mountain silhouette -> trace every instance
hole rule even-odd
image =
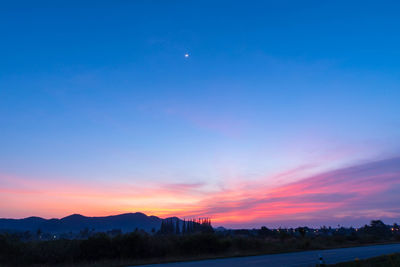
[[[163,219],[155,216],[148,216],[139,212],[101,217],[88,217],[78,214],[73,214],[60,219],[45,219],[38,217],[30,217],[22,219],[0,219],[0,230],[5,231],[36,231],[40,229],[43,232],[55,233],[78,232],[86,228],[91,230],[93,229],[98,232],[108,231],[115,229],[119,229],[123,232],[130,232],[139,229],[149,232],[153,229],[159,230]],[[172,220],[176,221],[177,220],[182,221],[176,217],[172,217]]]

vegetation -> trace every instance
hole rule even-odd
[[[164,219],[161,224],[160,231],[161,234],[174,234],[178,235],[183,234],[187,234],[200,232],[205,233],[212,233],[213,229],[211,225],[211,220],[207,218],[203,219],[194,220],[183,221],[181,225],[180,221],[176,218],[170,218],[168,219]]]
[[[247,230],[224,230],[214,231],[209,220],[185,222],[185,228],[172,220],[163,222],[161,229],[154,233],[148,233],[139,230],[126,234],[116,231],[112,234],[104,233],[94,233],[84,239],[67,239],[63,238],[43,241],[39,240],[23,241],[18,235],[5,233],[0,235],[0,266],[40,265],[40,266],[92,264],[106,261],[108,266],[141,263],[151,263],[178,260],[250,255],[317,249],[322,249],[385,242],[400,241],[400,233],[397,225],[389,226],[385,225],[380,221],[372,221],[370,225],[358,229],[341,227],[336,229],[323,227],[319,229],[312,229],[305,227],[293,229],[270,229],[266,228]]]
[[[400,266],[400,254],[390,254],[392,255],[388,255],[376,257],[364,260],[357,260],[349,262],[341,263],[333,265],[329,265],[329,266],[342,267],[396,267]]]

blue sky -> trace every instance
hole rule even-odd
[[[204,194],[245,182],[260,181],[271,186],[276,185],[276,174],[296,169],[303,170],[278,182],[289,183],[312,174],[398,156],[400,143],[400,33],[399,4],[395,1],[255,1],[250,3],[242,1],[92,1],[20,2],[3,5],[0,12],[0,173],[5,177],[13,177],[32,182],[44,180],[65,183],[115,183],[123,185],[162,184],[201,184],[204,188]],[[4,216],[30,216],[15,203],[15,213],[0,207]],[[65,210],[50,212],[36,210],[44,216],[58,216],[75,210],[71,207]],[[164,214],[154,205],[146,211]],[[97,191],[108,192],[105,185]]]

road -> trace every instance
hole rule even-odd
[[[325,263],[330,264],[354,260],[355,258],[364,259],[382,255],[400,252],[400,244],[388,244],[386,245],[380,245],[345,248],[321,250],[287,253],[267,255],[243,257],[230,258],[206,260],[174,263],[158,264],[146,265],[146,267],[229,267],[259,267],[263,266],[274,267],[306,267],[311,266],[315,267],[318,262],[319,254],[323,257]]]

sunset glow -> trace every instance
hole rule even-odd
[[[9,204],[2,210],[14,217],[23,217],[33,210],[35,214],[49,218],[56,216],[61,217],[77,212],[90,216],[103,216],[111,214],[130,212],[139,210],[145,213],[163,217],[178,216],[183,218],[204,217],[211,217],[216,224],[237,226],[244,225],[279,224],[294,225],[299,223],[326,224],[335,221],[342,221],[358,219],[359,223],[373,215],[389,219],[397,219],[400,211],[396,204],[400,199],[400,195],[392,193],[394,188],[400,188],[400,157],[376,162],[371,162],[305,177],[295,182],[273,187],[266,186],[266,181],[260,181],[251,188],[246,188],[246,184],[235,185],[229,184],[209,190],[206,184],[151,184],[140,186],[116,183],[111,183],[94,186],[82,183],[63,183],[36,179],[32,181],[12,177],[2,176],[1,201]]]
[[[77,213],[88,216],[99,216],[135,212],[162,217],[198,218],[210,217],[214,226],[240,228],[293,226],[362,225],[374,218],[390,223],[400,220],[400,55],[399,22],[397,9],[383,5],[333,4],[337,1],[319,1],[289,4],[278,1],[240,5],[235,2],[206,2],[214,8],[206,8],[196,1],[185,3],[157,1],[153,4],[143,1],[98,2],[95,6],[71,0],[69,4],[51,3],[47,8],[27,2],[24,9],[9,3],[0,9],[0,193],[0,218],[22,218],[33,216],[60,218]]]

